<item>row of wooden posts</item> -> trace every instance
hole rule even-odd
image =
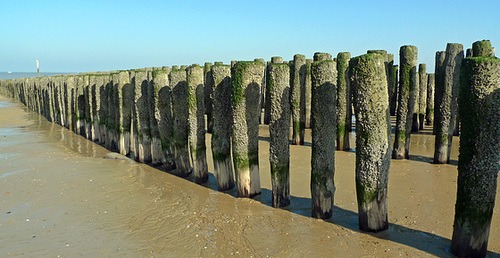
[[[424,123],[433,124],[436,137],[434,163],[449,163],[451,143],[460,113],[461,131],[458,188],[452,250],[457,255],[485,255],[495,196],[500,144],[500,64],[489,41],[477,41],[465,60],[462,44],[448,44],[445,51],[436,53],[436,74],[427,74],[425,64],[420,64],[417,74],[417,46],[401,46],[399,68],[393,65],[393,55],[381,50],[374,50],[352,59],[348,52],[339,53],[335,59],[328,53],[315,53],[313,61],[297,54],[289,63],[275,56],[266,64],[264,60],[232,62],[230,66],[217,62],[213,64],[151,68],[125,71],[105,72],[0,81],[0,91],[19,100],[29,108],[44,115],[49,121],[60,124],[89,139],[143,163],[152,163],[183,177],[193,174],[195,183],[204,184],[208,179],[205,139],[205,130],[211,133],[215,176],[220,192],[237,187],[238,197],[252,197],[261,193],[258,146],[260,121],[270,125],[270,159],[272,183],[272,202],[274,207],[284,207],[290,203],[290,167],[289,138],[292,127],[292,144],[304,144],[304,129],[309,126],[312,130],[311,183],[312,217],[329,218],[332,214],[334,194],[335,150],[349,150],[353,106],[356,120],[356,186],[360,228],[365,231],[377,232],[388,228],[387,207],[387,185],[391,159],[409,158],[410,133],[422,129]],[[391,151],[390,114],[396,115],[395,141]]]

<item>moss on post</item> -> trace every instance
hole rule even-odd
[[[328,53],[317,52],[315,53],[314,53],[313,57],[313,61],[315,62],[317,61],[332,60],[332,55]]]
[[[293,66],[291,67],[290,100],[290,105],[292,122],[293,126],[292,133],[292,144],[297,145],[304,145],[305,125],[305,86],[306,64],[306,59],[304,55],[296,54],[294,57]]]
[[[493,57],[474,57],[465,59],[462,64],[460,82],[460,111],[462,122],[462,133],[460,139],[457,188],[457,201],[455,207],[455,214],[453,235],[451,243],[451,252],[458,257],[484,257],[487,252],[487,246],[496,193],[498,172],[499,170],[498,163],[500,156],[500,108],[500,59]]]
[[[311,173],[311,188],[312,210],[312,217],[326,219],[332,216],[335,188],[334,180],[335,166],[336,117],[331,115],[336,113],[336,89],[337,77],[336,62],[329,60],[314,62],[311,67],[312,77],[312,94],[311,117],[312,140]]]
[[[434,104],[435,84],[435,74],[427,74],[427,93],[426,114],[426,124],[429,125],[433,125],[434,123]]]
[[[337,54],[337,69],[338,73],[337,82],[337,105],[336,109],[337,123],[337,130],[336,145],[338,150],[350,151],[350,138],[352,115],[351,91],[349,78],[348,74],[349,70],[349,63],[351,56],[349,52],[342,52]]]
[[[208,168],[206,158],[205,131],[205,95],[204,97],[205,90],[203,82],[204,72],[202,68],[197,64],[193,64],[186,69],[188,90],[187,94],[188,98],[188,124],[189,132],[188,136],[195,183],[202,184],[208,180]]]
[[[176,169],[175,174],[182,177],[186,177],[190,175],[192,170],[190,162],[188,140],[188,89],[186,79],[186,74],[185,70],[173,69],[170,73],[170,86],[172,93],[172,99],[173,133],[173,142],[174,148]]]
[[[233,162],[236,176],[238,197],[252,197],[261,193],[259,170],[258,149],[259,122],[260,108],[259,98],[261,85],[264,75],[264,65],[260,62],[249,62],[239,61],[231,69],[232,91],[233,115],[232,146]]]
[[[409,159],[410,134],[412,126],[414,106],[415,106],[415,97],[417,86],[417,72],[416,68],[417,64],[418,50],[416,46],[402,46],[400,49],[399,76],[398,101],[396,122],[395,139],[393,150],[392,158],[397,159]]]
[[[290,161],[289,140],[290,103],[289,101],[290,87],[289,83],[290,77],[289,67],[285,64],[271,64],[269,71],[270,76],[268,81],[270,84],[271,117],[269,126],[270,136],[270,157],[273,207],[284,207],[289,205],[290,201],[290,175],[289,166]]]
[[[481,41],[477,41],[473,43],[472,48],[472,57],[487,57],[494,56],[494,50],[491,46],[491,42],[488,40],[483,40]]]
[[[383,55],[376,52],[351,59],[349,76],[353,94],[353,102],[356,118],[356,185],[358,205],[359,223],[360,229],[364,231],[377,232],[388,228],[387,190],[390,162],[390,118],[386,72]]]
[[[134,141],[133,145],[134,147],[134,158],[141,163],[148,163],[152,161],[151,156],[151,137],[150,114],[150,107],[149,98],[152,86],[150,83],[150,72],[138,70],[134,72],[134,105],[132,113],[133,113],[133,131],[132,133]]]
[[[457,102],[459,86],[459,75],[461,63],[464,57],[463,46],[460,44],[452,43],[448,43],[446,49],[445,57],[442,66],[440,66],[439,77],[436,82],[436,105],[438,116],[437,114],[435,122],[436,126],[436,130],[434,160],[434,164],[442,164],[449,163],[453,136],[458,112],[458,104]]]
[[[231,70],[229,65],[216,64],[212,68],[211,72],[213,83],[213,107],[212,111],[213,119],[213,127],[211,144],[214,164],[214,173],[217,183],[217,189],[220,191],[226,191],[234,188],[235,185],[231,157],[231,136],[233,119],[232,112],[232,104],[231,93],[232,89],[231,80]]]

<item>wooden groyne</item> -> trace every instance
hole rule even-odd
[[[311,184],[311,217],[326,219],[332,216],[335,192],[335,150],[349,151],[355,145],[348,140],[355,127],[351,123],[353,108],[356,120],[356,190],[358,202],[360,229],[366,231],[380,231],[388,228],[387,198],[390,194],[387,187],[391,159],[408,159],[410,152],[410,133],[418,133],[425,124],[434,126],[435,140],[434,164],[449,163],[452,136],[461,131],[458,187],[454,231],[451,251],[458,256],[485,256],[496,189],[500,151],[499,119],[500,109],[500,75],[499,62],[489,41],[477,41],[467,53],[470,57],[465,58],[462,44],[449,43],[444,51],[436,52],[435,74],[427,73],[425,64],[418,64],[418,50],[416,46],[402,46],[399,55],[399,65],[394,65],[394,56],[383,50],[370,50],[364,55],[352,58],[349,52],[341,52],[333,60],[331,54],[318,52],[310,59],[298,54],[289,62],[274,56],[267,64],[262,58],[251,61],[233,61],[230,66],[219,62],[182,66],[145,68],[122,71],[98,72],[0,81],[0,93],[18,100],[47,119],[107,148],[138,161],[182,177],[193,175],[193,182],[204,185],[208,178],[206,134],[212,133],[211,147],[214,161],[214,173],[219,191],[237,189],[237,196],[251,198],[261,193],[259,163],[259,123],[270,125],[270,157],[273,207],[284,207],[290,204],[290,144],[304,144],[304,129],[312,129]],[[390,115],[396,116],[394,144],[391,149]]]

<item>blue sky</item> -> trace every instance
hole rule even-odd
[[[369,49],[384,49],[395,55],[395,62],[398,63],[399,48],[404,45],[416,45],[419,50],[419,63],[427,63],[428,72],[433,72],[435,52],[446,48],[446,43],[462,43],[468,49],[474,41],[488,39],[500,50],[500,0],[472,1],[311,1],[259,1],[225,1],[221,0],[203,1],[181,0],[177,1],[43,1],[0,0],[0,72],[36,72],[36,59],[40,60],[41,72],[74,72],[103,71],[158,66],[168,66],[219,61],[264,59],[269,60],[273,56],[281,56],[286,60],[292,59],[294,54],[303,54],[312,59],[313,52],[328,52],[335,56],[340,52],[351,52],[352,57],[364,54]]]

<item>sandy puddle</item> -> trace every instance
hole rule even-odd
[[[374,234],[363,233],[358,230],[354,178],[355,152],[336,152],[336,187],[334,216],[328,221],[310,219],[310,193],[309,188],[311,141],[309,131],[305,146],[291,146],[291,205],[285,209],[271,208],[271,189],[268,154],[269,150],[268,127],[261,126],[260,157],[262,195],[253,200],[235,198],[235,191],[224,193],[214,191],[216,184],[212,173],[208,185],[200,186],[146,165],[126,160],[111,160],[101,158],[109,151],[59,126],[50,123],[38,115],[28,111],[19,103],[0,96],[0,256],[153,256],[157,257],[230,256],[341,256],[450,256],[449,249],[453,221],[457,172],[458,138],[454,139],[451,165],[431,165],[434,143],[428,129],[419,135],[413,135],[410,160],[392,160],[389,185],[389,230]],[[496,204],[489,242],[489,257],[500,257],[500,207]],[[208,152],[209,171],[213,171],[211,152]]]

